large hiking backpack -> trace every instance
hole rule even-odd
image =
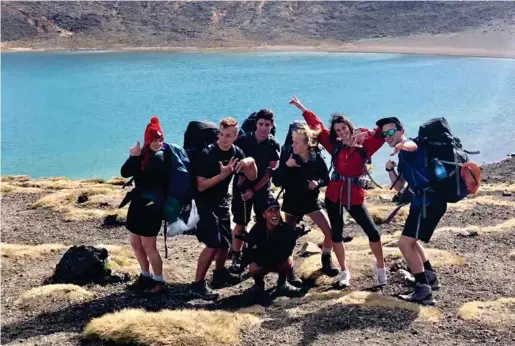
[[[241,136],[255,131],[256,130],[257,116],[257,112],[253,112],[244,120],[240,127],[239,134]],[[276,128],[274,124],[271,130],[271,133],[274,137],[276,133]]]
[[[425,154],[425,164],[433,174],[431,181],[429,183],[430,187],[436,192],[441,199],[447,202],[455,203],[465,198],[468,194],[476,192],[480,184],[480,171],[476,164],[469,161],[469,155],[479,154],[479,152],[472,152],[464,149],[459,138],[454,136],[446,119],[442,117],[432,119],[422,124],[419,129],[418,136],[414,140]],[[439,168],[445,168],[445,178],[438,179],[437,174]]]
[[[183,147],[190,161],[190,166],[189,171],[193,174],[196,170],[198,159],[203,150],[208,146],[217,142],[219,130],[218,127],[215,123],[207,121],[190,121],[184,134],[184,140]],[[193,184],[195,184],[195,180],[193,178]]]

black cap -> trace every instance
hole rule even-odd
[[[263,206],[263,211],[270,210],[268,209],[275,208],[280,208],[280,205],[278,201],[275,197],[271,196],[269,196],[267,200],[265,202]]]
[[[386,118],[379,119],[376,123],[377,126],[381,128],[385,125],[391,123],[396,124],[397,127],[401,129],[404,128],[404,127],[401,121],[396,117],[384,117]]]

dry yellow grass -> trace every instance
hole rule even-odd
[[[69,189],[52,193],[43,197],[34,203],[33,208],[48,208],[64,214],[63,219],[70,221],[105,218],[108,215],[116,214],[122,219],[126,218],[127,209],[117,209],[116,206],[124,196],[125,192],[111,185],[105,185],[99,184],[98,187],[92,187]],[[88,201],[79,205],[76,199],[82,194],[88,195]],[[105,208],[98,208],[103,203],[107,203],[110,205]]]
[[[461,256],[448,251],[438,249],[426,248],[425,251],[429,258],[431,258],[431,264],[436,267],[449,266],[459,266],[465,264],[465,257]],[[391,259],[401,259],[402,257],[400,250],[393,248],[384,248],[384,254]]]
[[[463,211],[473,209],[478,205],[493,206],[498,206],[515,208],[515,202],[512,200],[504,198],[497,196],[483,195],[485,196],[470,197],[465,200],[463,200],[458,203],[449,203],[448,207],[455,210],[459,210]]]
[[[311,293],[297,300],[292,300],[282,303],[274,303],[274,305],[281,307],[287,310],[288,314],[292,317],[301,317],[305,315],[313,313],[312,309],[307,308],[304,304],[316,304],[317,310],[337,307],[338,304],[351,305],[357,305],[365,308],[374,308],[397,309],[407,310],[417,313],[421,319],[428,321],[438,323],[442,318],[442,314],[440,310],[434,307],[423,307],[416,304],[407,302],[388,296],[376,293],[360,291],[333,291],[329,292],[319,292]]]
[[[84,337],[90,339],[99,339],[105,342],[128,343],[157,346],[171,345],[184,346],[235,345],[240,343],[240,332],[242,328],[260,322],[259,318],[251,314],[246,314],[217,311],[189,310],[164,310],[157,312],[149,312],[139,309],[126,309],[121,311],[109,314],[93,319],[86,327],[83,333]]]
[[[392,205],[367,205],[368,210],[370,213],[375,223],[378,225],[385,224],[386,220],[396,207],[393,203]],[[409,207],[406,206],[401,209],[400,210],[391,223],[404,223],[406,220],[408,215]]]
[[[496,328],[508,328],[512,329],[515,328],[515,298],[502,298],[495,301],[480,302],[476,301],[466,303],[458,310],[458,315],[461,319],[468,320],[475,320],[483,324]]]
[[[140,268],[136,258],[131,248],[122,246],[112,245],[97,245],[96,247],[106,248],[109,254],[108,261],[108,267],[116,272],[123,273],[128,273],[134,275],[140,274]],[[173,265],[168,263],[163,263],[163,272],[167,282],[180,283],[188,283],[189,281],[182,268]]]
[[[43,255],[59,251],[63,249],[67,248],[67,246],[60,244],[52,244],[30,245],[14,244],[4,243],[0,243],[0,251],[2,257],[11,258],[16,259],[14,258],[28,257],[34,259],[40,258]]]
[[[490,233],[506,231],[511,230],[515,227],[515,219],[510,219],[505,221],[498,224],[484,227],[480,227],[475,225],[469,225],[462,227],[443,227],[439,228],[434,232],[459,232],[465,230],[471,230],[476,231],[480,233]]]
[[[15,304],[22,309],[33,309],[39,306],[44,306],[56,301],[62,302],[75,303],[87,301],[91,300],[94,296],[93,294],[80,286],[69,284],[53,284],[34,288],[24,293],[16,300]]]
[[[511,183],[500,183],[498,184],[482,184],[480,187],[479,191],[481,192],[502,191],[506,191],[510,192],[515,193],[515,184]]]

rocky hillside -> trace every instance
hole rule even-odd
[[[1,20],[2,42],[3,46],[43,48],[83,48],[183,46],[214,47],[233,47],[264,44],[276,44],[311,45],[322,42],[348,42],[367,38],[394,37],[425,33],[433,34],[458,32],[474,28],[496,27],[515,23],[515,3],[507,2],[303,2],[271,2],[267,1],[223,2],[152,2],[148,1],[104,2],[75,1],[65,2],[15,2],[3,1],[1,5]]]

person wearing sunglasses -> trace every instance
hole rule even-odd
[[[326,128],[320,119],[305,107],[294,95],[290,103],[302,111],[303,116],[309,126],[313,129],[319,131],[318,141],[332,156],[332,171],[326,193],[325,204],[331,226],[333,248],[341,268],[337,281],[337,286],[346,287],[350,285],[350,272],[346,264],[343,240],[344,223],[343,216],[344,207],[369,237],[369,245],[375,258],[375,277],[377,285],[382,286],[387,285],[387,273],[384,262],[382,245],[379,231],[365,205],[365,189],[366,163],[377,150],[384,144],[385,140],[379,127],[370,131],[366,129],[357,129],[355,134],[353,123],[345,116],[337,113],[332,116],[330,128]]]
[[[398,165],[391,159],[386,164],[386,169],[394,187],[397,191],[401,191],[407,182],[412,190],[420,192],[423,187],[425,193],[417,193],[413,195],[408,216],[398,243],[399,248],[415,277],[415,283],[414,291],[408,294],[398,296],[402,299],[413,302],[430,305],[434,304],[432,292],[440,288],[437,276],[420,241],[429,242],[440,220],[446,212],[447,203],[439,199],[432,189],[424,188],[431,177],[432,173],[425,163],[423,149],[419,149],[415,142],[406,138],[404,128],[400,120],[394,117],[380,119],[376,123],[381,129],[388,145],[394,148],[392,155],[398,154]],[[424,207],[426,212],[425,218],[423,215]]]

